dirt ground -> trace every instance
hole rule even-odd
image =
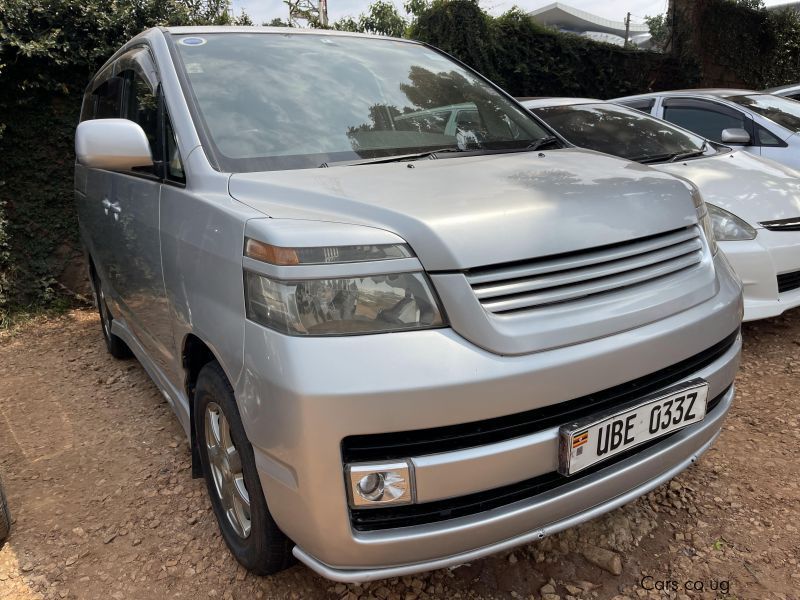
[[[188,446],[167,404],[135,360],[118,362],[106,354],[94,312],[79,309],[62,318],[36,322],[0,340],[0,465],[15,522],[12,535],[0,552],[0,599],[98,598],[158,600],[164,598],[327,598],[412,600],[430,598],[543,598],[547,600],[629,598],[800,598],[800,464],[798,460],[800,389],[800,310],[785,317],[744,326],[745,349],[736,402],[719,442],[696,466],[654,492],[595,521],[531,545],[452,569],[358,586],[329,583],[299,564],[276,576],[261,578],[248,574],[230,557],[218,532],[202,480],[191,479]]]

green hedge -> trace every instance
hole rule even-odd
[[[140,31],[159,24],[228,24],[247,19],[246,14],[234,19],[228,14],[228,0],[0,0],[0,327],[4,326],[12,313],[21,310],[47,308],[63,302],[65,289],[57,280],[66,276],[80,284],[81,269],[75,263],[80,254],[73,196],[73,137],[79,114],[82,92],[94,72],[124,42]]]
[[[762,8],[757,10],[735,0],[677,0],[673,37],[675,54],[699,60],[707,85],[736,85],[757,89],[797,82],[800,78],[800,13],[792,9],[768,10]]]
[[[597,42],[575,35],[560,33],[537,25],[522,11],[515,9],[497,18],[487,15],[474,0],[438,0],[411,25],[410,36],[427,42],[452,54],[491,78],[515,96],[585,96],[605,99],[635,93],[696,85],[699,81],[699,71],[696,63],[689,59],[677,59],[670,55],[625,48]]]
[[[56,283],[79,251],[72,193],[73,136],[82,89],[94,70],[125,40],[146,27],[157,24],[230,22],[226,0],[0,0],[0,265],[0,326],[11,312],[21,307],[45,307],[57,301],[62,290]],[[416,2],[415,17],[407,35],[442,48],[488,76],[516,96],[568,95],[607,98],[632,93],[702,84],[701,74],[692,51],[669,55],[622,48],[540,28],[518,9],[496,18],[485,13],[474,0],[436,0],[427,6],[423,0]],[[737,9],[725,17],[725,28],[715,24],[716,12],[703,12],[699,40],[713,40],[713,51],[753,81],[776,84],[798,77],[797,17],[784,12],[774,16]],[[714,8],[731,0],[696,0]],[[758,45],[767,43],[769,52],[756,50]]]
[[[5,231],[0,233],[6,237],[6,245],[0,256],[3,266],[0,282],[0,303],[19,308],[49,306],[64,289],[55,281],[79,254],[73,195],[73,135],[78,116],[78,104],[73,97],[49,97],[40,92],[27,102],[10,106],[4,114],[7,124],[0,146],[0,171],[5,179],[0,190],[1,207],[5,212]]]

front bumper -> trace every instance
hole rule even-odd
[[[749,321],[778,316],[786,310],[800,306],[800,289],[779,293],[778,282],[778,274],[800,272],[800,232],[782,232],[759,229],[755,240],[718,242],[720,249],[724,252],[735,271],[742,281],[744,290],[744,321]]]
[[[291,338],[246,322],[244,370],[234,386],[270,510],[278,525],[297,545],[297,558],[327,577],[344,581],[360,581],[431,569],[460,562],[552,533],[626,502],[679,472],[712,442],[730,405],[741,344],[739,337],[721,356],[684,378],[704,377],[710,384],[709,397],[722,399],[702,423],[689,427],[628,458],[550,492],[468,516],[391,529],[358,531],[351,522],[343,471],[342,442],[346,437],[434,428],[513,415],[612,388],[680,362],[720,342],[739,327],[742,294],[723,257],[716,258],[720,291],[707,302],[643,327],[576,345],[523,356],[500,356],[476,347],[449,329],[339,338]],[[440,455],[410,456],[417,468],[417,501],[444,501],[547,474],[553,470],[557,455],[556,426],[531,435]]]
[[[549,494],[544,494],[532,503],[508,506],[504,509],[482,514],[481,518],[489,522],[501,522],[514,513],[518,513],[514,519],[516,526],[527,516],[525,528],[516,530],[524,532],[470,551],[418,563],[382,568],[348,569],[330,567],[295,545],[293,553],[300,561],[320,575],[329,579],[348,583],[390,578],[462,564],[527,543],[536,541],[592,519],[634,500],[673,478],[692,464],[711,447],[719,435],[722,422],[732,403],[734,389],[730,388],[712,416],[697,426],[683,431],[666,445],[659,445],[593,476],[591,480],[577,485],[566,486]],[[607,499],[599,504],[594,504],[598,498]]]

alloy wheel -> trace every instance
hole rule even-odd
[[[220,406],[210,401],[205,410],[205,440],[209,465],[216,493],[222,505],[226,518],[235,532],[242,538],[247,538],[251,530],[251,516],[250,499],[244,480],[240,455],[232,440],[229,423]]]

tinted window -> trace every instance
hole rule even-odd
[[[747,108],[767,118],[792,131],[800,131],[800,102],[787,98],[765,94],[753,94],[755,95],[737,96],[726,98],[729,100]]]
[[[479,77],[435,51],[418,44],[393,40],[317,34],[265,33],[220,33],[197,36],[174,36],[175,46],[192,91],[186,96],[195,98],[202,118],[197,121],[215,148],[214,157],[223,169],[237,171],[316,167],[324,163],[403,154],[468,144],[469,149],[521,149],[547,134],[531,116]],[[446,129],[454,110],[467,103],[478,113],[484,129],[465,133]]]
[[[155,92],[144,78],[133,70],[127,70],[118,75],[126,81],[128,90],[126,95],[125,110],[125,118],[138,123],[144,131],[150,143],[152,153],[155,158],[159,155],[157,151],[158,127],[158,102]]]
[[[619,103],[625,106],[650,114],[655,103],[654,97],[649,99],[645,99],[625,101]]]
[[[700,151],[704,144],[704,139],[674,127],[668,123],[641,113],[635,109],[604,103],[538,108],[533,111],[566,139],[577,146],[583,147],[633,160],[668,160],[673,155]]]
[[[780,139],[763,127],[759,125],[757,127],[759,142],[761,146],[782,146],[783,144]]]
[[[689,103],[669,103],[665,105],[664,118],[669,121],[713,141],[721,142],[721,134],[724,129],[732,128],[747,129],[746,122],[746,116],[738,111],[726,109],[710,102],[697,101]]]
[[[96,88],[91,95],[94,97],[94,107],[93,118],[99,119],[108,118],[119,118],[121,114],[122,94],[124,87],[123,81],[116,77],[111,77]]]
[[[167,178],[181,183],[185,182],[185,174],[179,152],[175,135],[168,115],[165,115],[165,134],[167,170]]]

